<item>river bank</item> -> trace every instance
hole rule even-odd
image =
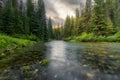
[[[120,75],[119,71],[120,67],[119,62],[120,64],[120,44],[116,43],[73,43],[62,41],[53,41],[45,43],[46,48],[45,53],[45,58],[51,62],[45,67],[42,67],[41,65],[41,61],[37,60],[40,58],[35,59],[35,61],[31,64],[26,65],[16,66],[12,68],[7,69],[0,73],[0,76],[1,80],[23,80],[120,80]],[[33,48],[38,50],[41,48],[38,46]],[[46,60],[43,61],[46,62]],[[23,62],[24,63],[25,59]],[[27,59],[29,59],[28,57]]]
[[[2,70],[16,66],[25,65],[27,65],[33,63],[37,61],[40,61],[44,59],[45,51],[45,45],[41,42],[37,42],[25,39],[16,38],[4,35],[0,35],[0,70]]]

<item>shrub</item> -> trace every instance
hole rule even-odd
[[[76,36],[72,37],[73,38],[69,41],[76,42],[84,42],[91,41],[93,39],[94,35],[93,33],[84,33],[86,32],[82,33],[80,36]]]
[[[45,59],[41,61],[41,65],[43,66],[47,66],[49,63],[49,61]]]

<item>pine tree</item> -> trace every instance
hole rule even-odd
[[[76,27],[75,31],[75,35],[78,35],[78,31],[79,25],[80,24],[79,21],[80,17],[80,13],[79,9],[76,9],[76,13],[75,22],[75,29]]]
[[[53,31],[51,18],[49,18],[48,23],[48,34],[50,39],[53,39],[54,38]]]
[[[114,21],[115,27],[120,28],[120,0],[115,0],[115,4],[113,5],[115,5],[114,10]]]
[[[75,27],[76,29],[75,25],[75,21],[73,15],[70,20],[70,28],[71,36],[75,35]]]
[[[111,22],[107,20],[109,20],[106,14],[105,9],[105,2],[100,0],[95,0],[95,4],[96,4],[94,7],[92,14],[92,16],[90,22],[90,31],[88,32],[92,32],[96,34],[97,35],[101,35],[105,36],[108,35],[108,32],[106,31],[110,30],[107,28],[111,27],[111,23],[108,22]]]
[[[86,11],[82,12],[84,14],[80,17],[79,22],[78,34],[80,34],[84,32],[88,32],[89,30],[89,24],[92,10],[92,0],[86,0],[85,10]]]
[[[23,27],[24,33],[25,35],[29,35],[30,33],[29,20],[28,15],[27,17],[27,12],[24,12],[23,17]]]
[[[32,31],[32,27],[35,27],[33,26],[32,25],[32,19],[34,10],[34,6],[32,2],[32,0],[27,0],[27,10],[28,22],[29,25],[27,27],[29,26],[29,28],[26,28],[31,30],[27,30],[31,32],[29,33],[30,35]]]
[[[19,4],[20,2],[19,7],[19,11],[18,9],[19,14],[18,19],[19,19],[21,23],[20,22],[21,30],[21,34],[25,34],[26,33],[25,30],[24,23],[25,19],[24,21],[25,17],[24,14],[25,16],[25,9],[24,5],[23,0],[20,0]]]
[[[43,32],[42,19],[42,0],[38,0],[38,7],[37,12],[39,24],[39,36],[38,36],[41,40],[43,37]]]
[[[34,35],[39,36],[39,30],[38,32],[39,28],[39,24],[38,17],[36,11],[34,11],[31,17],[31,33]]]
[[[0,33],[1,31],[2,22],[2,18],[3,8],[3,3],[4,2],[0,1]]]
[[[114,10],[115,4],[115,0],[106,0],[105,5],[106,6],[105,10],[108,17],[110,17],[111,20],[114,24]]]
[[[60,40],[62,35],[61,34],[61,26],[58,24],[56,28],[54,30],[54,35],[55,39]]]
[[[39,19],[38,19],[40,24],[39,29],[39,34],[40,32],[39,36],[42,40],[47,41],[48,39],[48,34],[46,21],[46,17],[45,8],[43,0],[38,0],[38,11],[37,12]]]
[[[13,34],[15,32],[13,24],[14,24],[13,20],[14,22],[14,11],[12,5],[12,0],[8,0],[6,3],[5,7],[4,7],[2,15],[3,17],[2,18],[2,22],[1,29],[3,33],[9,34]]]
[[[85,11],[84,15],[88,17],[91,15],[92,7],[92,1],[90,0],[86,0]]]
[[[70,26],[70,16],[67,16],[65,22],[64,26],[64,30],[63,33],[64,31],[63,35],[64,33],[63,37],[69,37],[70,35],[70,28],[69,30]]]
[[[18,2],[18,0],[12,0],[12,5],[13,9],[14,21],[13,19],[14,24],[13,24],[15,31],[15,33],[20,34],[23,32],[23,26],[22,28],[23,25],[22,20],[20,14]]]

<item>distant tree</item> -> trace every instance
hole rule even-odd
[[[62,28],[58,23],[57,28],[54,29],[54,35],[55,39],[59,40],[62,39],[61,28]]]
[[[65,37],[69,37],[71,33],[69,27],[70,29],[70,16],[67,16],[65,22],[64,26],[64,30],[63,33],[64,31],[63,36]]]
[[[79,21],[80,17],[80,10],[78,9],[76,9],[76,13],[75,22],[76,31],[75,29],[75,35],[78,35]]]
[[[75,35],[75,31],[76,29],[75,24],[75,20],[73,19],[76,19],[72,16],[70,20],[70,29],[69,29],[71,33],[70,35],[72,36]]]

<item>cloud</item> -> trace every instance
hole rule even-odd
[[[54,25],[60,24],[64,22],[65,21],[65,17],[68,15],[75,16],[75,9],[80,7],[80,3],[85,3],[85,0],[44,0],[46,8],[46,13],[47,17],[51,17],[53,21]]]

